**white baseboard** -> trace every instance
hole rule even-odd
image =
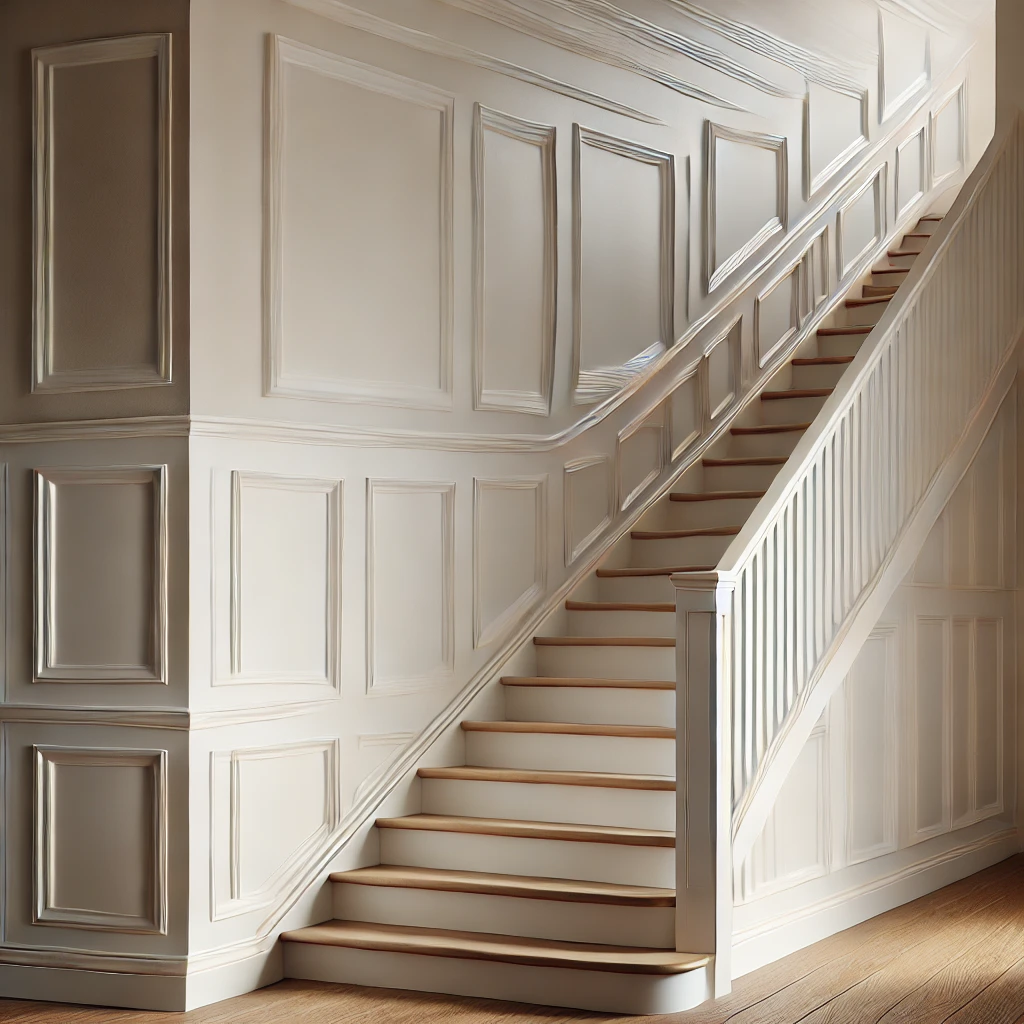
[[[14,999],[105,1006],[154,1011],[182,1011],[186,1009],[186,978],[182,976],[157,976],[150,974],[117,973],[0,963],[0,997]]]

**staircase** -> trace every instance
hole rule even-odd
[[[675,951],[675,765],[676,612],[671,574],[714,569],[887,307],[942,218],[927,215],[841,303],[701,460],[684,473],[674,490],[653,507],[566,604],[567,636],[535,636],[535,676],[503,678],[506,721],[463,721],[467,766],[419,769],[423,814],[377,820],[381,865],[332,875],[334,921],[283,934],[287,977],[500,998],[627,1013],[661,1013],[686,1009],[708,998],[708,955]]]

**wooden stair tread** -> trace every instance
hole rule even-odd
[[[864,285],[862,288],[862,293],[864,297],[881,296],[894,296],[898,291],[899,285]]]
[[[453,766],[449,767],[421,767],[417,773],[420,778],[459,781],[476,781],[544,785],[568,785],[595,788],[675,792],[676,782],[668,777],[558,770],[513,769],[476,766]]]
[[[591,842],[604,844],[671,849],[675,847],[675,832],[612,826],[589,825],[427,814],[416,814],[403,817],[376,819],[376,827],[382,828],[459,833],[578,842]]]
[[[330,880],[336,883],[494,895],[563,902],[642,907],[675,907],[675,890],[582,880],[510,875],[470,871],[388,865],[331,873]]]
[[[851,326],[830,327],[820,328],[816,332],[818,336],[842,336],[865,335],[870,334],[875,325],[853,325]]]
[[[761,424],[747,427],[739,426],[730,428],[730,433],[736,436],[797,432],[806,431],[812,424],[808,423],[778,424]]]
[[[789,400],[827,397],[833,393],[834,388],[812,388],[810,389],[793,389],[777,391],[763,391],[759,398],[763,401]]]
[[[654,602],[649,603],[635,602],[594,602],[576,601],[570,599],[565,602],[565,609],[571,611],[582,611],[613,612],[617,611],[632,612],[674,613],[676,609],[674,603]]]
[[[927,239],[932,237],[931,232],[908,232],[903,235],[903,239],[910,238],[923,238]]]
[[[919,222],[940,222],[944,219],[942,215],[926,215],[919,218]]]
[[[880,268],[873,268],[871,271],[872,274],[904,274],[909,273],[909,268],[882,267]]]
[[[701,528],[678,530],[652,531],[635,530],[630,533],[632,539],[643,540],[679,539],[705,536],[710,537],[717,537],[734,536],[739,533],[740,527],[708,527]]]
[[[913,250],[896,249],[887,251],[887,256],[891,258],[912,257],[916,257],[921,255],[923,250]]]
[[[675,951],[576,943],[483,933],[463,932],[429,928],[336,921],[284,933],[282,937],[285,941],[526,965],[651,975],[669,975],[683,973],[703,967],[710,961],[708,955],[680,953]]]
[[[794,366],[842,365],[851,363],[855,357],[853,356],[818,356],[816,357],[807,357],[795,358],[790,362]]]
[[[691,572],[705,572],[714,570],[716,565],[692,565],[690,566],[662,567],[635,567],[616,569],[612,568],[606,569],[602,568],[596,569],[596,576],[600,578],[618,578],[671,575],[676,573]]]
[[[752,457],[703,458],[702,465],[709,468],[723,467],[768,466],[782,465],[789,460],[787,456],[758,456]]]
[[[505,676],[500,679],[501,684],[506,686],[596,688],[674,691],[676,687],[675,681],[655,680],[614,679],[590,677],[551,677]]]
[[[607,724],[502,721],[462,721],[460,725],[463,731],[474,732],[525,734],[550,734],[626,738],[675,739],[676,730],[672,727]]]
[[[649,637],[627,636],[623,637],[555,636],[534,636],[533,643],[537,646],[595,647],[675,647],[675,638],[669,637]]]
[[[891,294],[882,296],[872,296],[857,298],[853,298],[845,300],[845,306],[849,308],[854,308],[879,304],[888,303],[892,298]]]
[[[680,502],[699,502],[706,501],[760,499],[766,492],[762,490],[737,490],[731,491],[681,492],[670,492],[670,500]]]

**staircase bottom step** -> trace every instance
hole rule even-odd
[[[334,921],[283,935],[285,976],[292,978],[444,993],[630,1014],[656,1014],[682,1011],[696,1006],[707,998],[706,956],[671,951],[560,942],[498,935]]]

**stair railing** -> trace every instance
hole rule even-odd
[[[714,571],[674,575],[677,609],[678,822],[677,948],[715,954],[713,990],[719,995],[729,991],[733,869],[751,847],[773,798],[828,699],[820,684],[856,617],[896,552],[929,492],[1014,351],[1024,325],[1024,131],[1020,115],[1001,128],[904,283],[808,431]]]

